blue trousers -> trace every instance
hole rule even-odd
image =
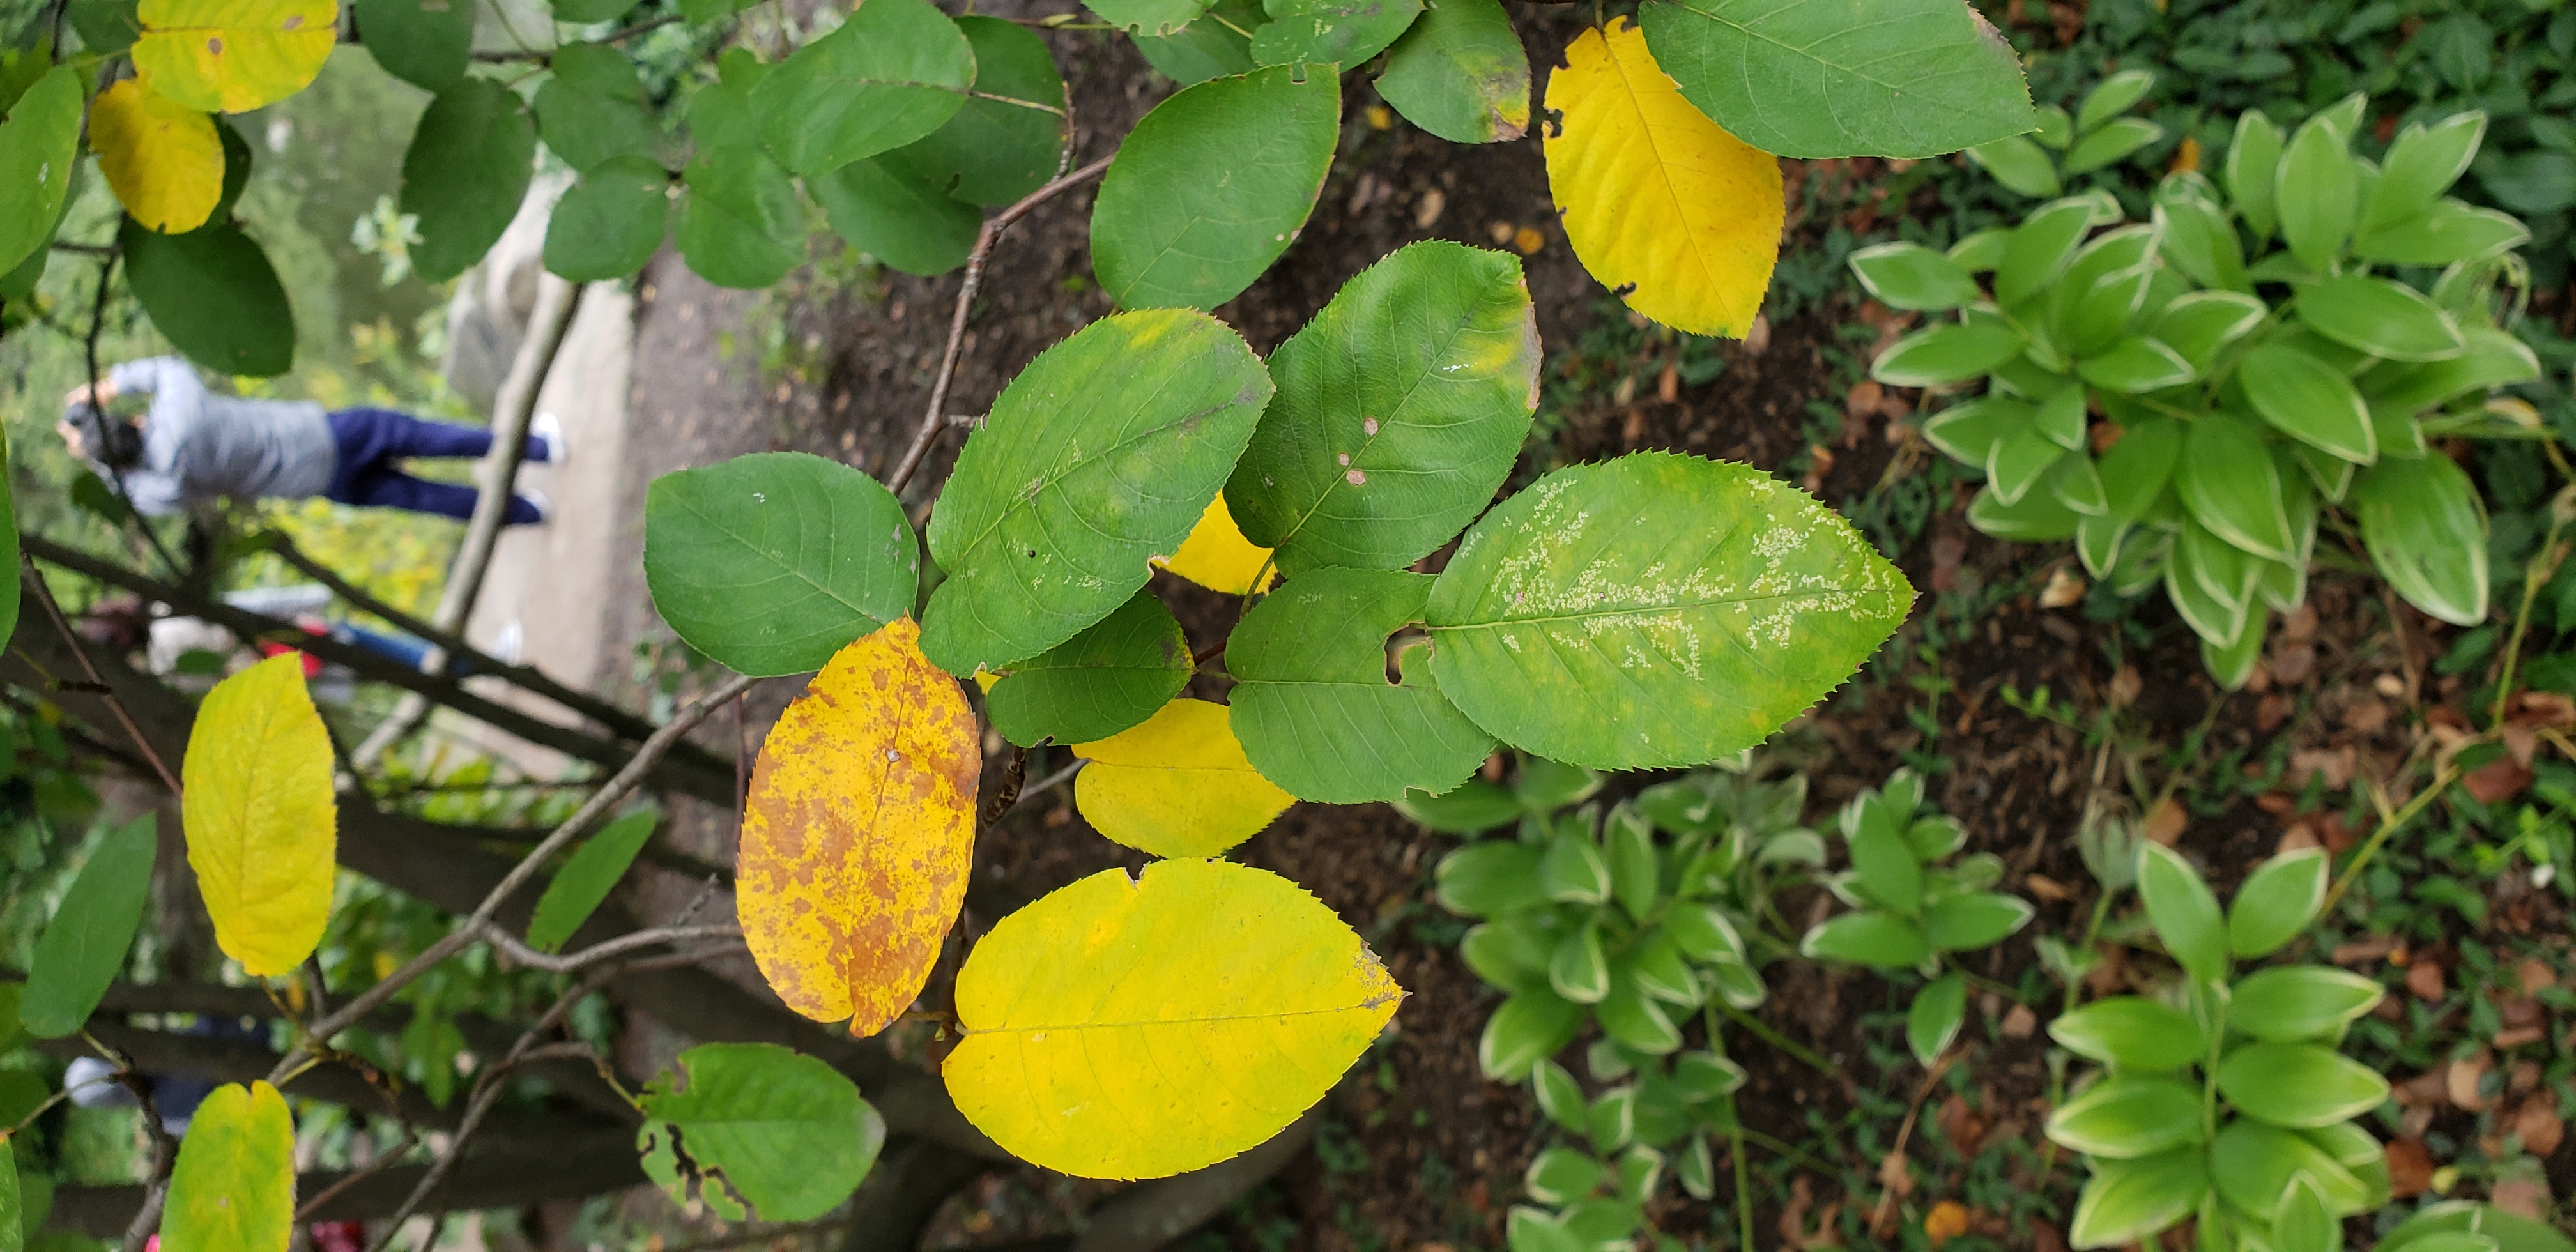
[[[352,506],[393,508],[470,519],[479,493],[474,486],[424,480],[404,473],[395,464],[405,458],[480,458],[490,451],[493,439],[489,429],[425,420],[388,409],[358,408],[333,412],[326,416],[336,445],[337,465],[325,498]],[[504,513],[505,524],[532,524],[542,519],[534,502],[514,494]],[[530,440],[524,454],[529,461],[546,461],[545,445]]]

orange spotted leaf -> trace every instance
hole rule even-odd
[[[957,682],[922,656],[916,623],[903,617],[840,650],[771,729],[751,778],[738,863],[738,913],[749,947],[764,977],[790,1008],[817,1021],[849,1020],[853,1035],[870,1036],[897,1018],[920,992],[963,901],[970,867],[980,755],[974,719]]]

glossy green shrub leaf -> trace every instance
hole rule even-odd
[[[2354,254],[2366,260],[2392,265],[2443,266],[2516,248],[2532,238],[2529,229],[2510,215],[2494,209],[2473,207],[2455,200],[2443,200],[2414,218],[2377,228],[2355,239]]]
[[[1210,7],[1204,0],[1092,0],[1087,5],[1101,20],[1140,36],[1167,35],[1198,25],[1196,19]]]
[[[1433,588],[1427,612],[1434,639],[1432,668],[1440,688],[1472,721],[1501,740],[1550,759],[1598,768],[1682,767],[1711,760],[1756,744],[1855,670],[1901,622],[1913,595],[1903,576],[1831,510],[1751,467],[1662,453],[1643,453],[1555,472],[1490,511],[1472,527]]]
[[[986,712],[994,729],[1015,745],[1032,746],[1045,739],[1068,745],[1104,739],[1144,722],[1182,691],[1195,667],[1180,624],[1152,592],[1141,590],[1103,620],[1035,658],[1014,663],[986,693]]]
[[[81,1030],[112,982],[123,969],[148,899],[156,846],[155,818],[148,812],[105,833],[65,893],[37,944],[17,1008],[18,1023],[37,1038],[63,1038]]]
[[[1529,435],[1541,356],[1533,309],[1516,257],[1441,240],[1401,248],[1350,280],[1311,322],[1279,347],[1267,365],[1278,389],[1226,487],[1226,501],[1247,540],[1275,550],[1280,569],[1291,576],[1320,565],[1396,571],[1443,545],[1493,500]]]
[[[2070,150],[2064,164],[2064,173],[2070,176],[2108,166],[2163,138],[2166,132],[2163,127],[2153,122],[2137,118],[2117,118],[2078,140]]]
[[[636,274],[657,254],[667,233],[671,182],[668,171],[647,156],[613,156],[587,171],[556,205],[549,219],[542,258],[547,270],[574,282],[617,280]]]
[[[2367,407],[2347,376],[2310,354],[2280,342],[2260,344],[2245,353],[2237,376],[2244,389],[2247,403],[2273,427],[2310,445],[2348,461],[2366,464],[2378,458],[2377,442]],[[2273,536],[2263,531],[2258,541],[2268,543]]]
[[[2228,1017],[2228,1027],[2265,1042],[2298,1042],[2329,1039],[2350,1022],[2371,1009],[2384,995],[2378,982],[2350,972],[2317,965],[2286,965],[2260,970],[2236,983]]]
[[[1662,929],[1685,952],[1702,963],[1725,959],[1750,964],[1745,943],[1735,927],[1718,906],[1702,902],[1677,901],[1663,917]]]
[[[1909,1049],[1920,1064],[1930,1067],[1946,1051],[1959,1032],[1966,1008],[1966,983],[1964,974],[1954,971],[1930,983],[1917,993],[1908,1009],[1907,1034]]]
[[[2248,1118],[2238,1118],[2223,1126],[2208,1148],[2211,1177],[2220,1194],[2234,1207],[2268,1220],[2292,1179],[2303,1174],[2317,1183],[2331,1212],[2345,1215],[2363,1208],[2368,1198],[2367,1186],[2345,1165],[2304,1135]]]
[[[2393,1252],[2480,1252],[2455,1241],[2416,1246],[2416,1241],[2434,1236],[2466,1235],[2491,1241],[2502,1252],[2571,1252],[2576,1242],[2546,1223],[2504,1211],[2489,1204],[2455,1200],[2438,1202],[2422,1208],[2382,1237],[2381,1246]]]
[[[1258,0],[1222,0],[1208,11],[1211,20],[1192,20],[1183,28],[1161,35],[1139,32],[1130,35],[1138,50],[1156,70],[1186,86],[1216,78],[1247,74],[1258,68],[1249,52],[1249,33],[1267,19]],[[1194,9],[1196,0],[1186,0]]]
[[[1558,1144],[1545,1149],[1533,1158],[1524,1176],[1524,1185],[1532,1197],[1545,1204],[1562,1205],[1590,1195],[1603,1182],[1605,1175],[1602,1168],[1590,1155]]]
[[[2155,84],[2156,74],[2143,70],[2128,70],[2108,75],[2085,94],[2073,119],[2073,130],[2079,134],[2093,131],[2136,105]]]
[[[2483,111],[2469,111],[2454,115],[2428,127],[2421,123],[2410,124],[2398,134],[2382,160],[2380,176],[2372,186],[2356,232],[2363,237],[2412,220],[2430,211],[2466,170],[2481,144],[2488,118]]]
[[[1892,241],[1861,249],[1852,254],[1848,264],[1870,294],[1894,309],[1945,311],[1976,300],[1981,294],[1971,273],[1942,253],[1912,242]]]
[[[1523,808],[1534,814],[1542,814],[1574,805],[1600,791],[1605,782],[1600,775],[1589,769],[1542,758],[1524,756],[1520,760],[1513,788]]]
[[[1304,65],[1359,66],[1386,49],[1411,25],[1423,8],[1423,0],[1265,0],[1265,10],[1272,21],[1254,31],[1249,48],[1256,63],[1267,66]]]
[[[2018,356],[2025,346],[2021,335],[1998,320],[1939,325],[1905,336],[1879,355],[1872,364],[1871,377],[1887,385],[1922,387],[1960,381],[1996,369]]]
[[[1501,142],[1519,138],[1526,131],[1530,113],[1531,75],[1528,56],[1498,0],[1430,0],[1409,30],[1397,40],[1375,85],[1380,96],[1408,121],[1430,133],[1457,143]]]
[[[2270,1246],[2274,1252],[2336,1252],[2342,1245],[2340,1224],[2327,1212],[2320,1189],[2313,1179],[2303,1176],[2293,1177],[2283,1196],[2271,1230]]]
[[[1521,815],[1521,807],[1510,791],[1480,778],[1472,780],[1445,794],[1433,797],[1415,795],[1396,802],[1396,807],[1410,819],[1434,832],[1466,834],[1480,833],[1510,824]]]
[[[820,1060],[773,1044],[713,1043],[688,1049],[640,1094],[644,1123],[637,1136],[646,1174],[678,1201],[693,1191],[727,1220],[742,1220],[744,1203],[759,1221],[802,1221],[821,1216],[845,1201],[869,1172],[885,1139],[885,1123],[851,1082]]]
[[[2465,347],[2460,327],[2428,298],[2408,287],[2369,275],[2347,274],[2323,280],[2302,292],[2296,304],[2300,317],[2312,329],[2327,338],[2371,355],[2398,361],[2434,361],[2459,356]],[[2255,371],[2248,364],[2249,385]]]
[[[1605,903],[1610,898],[1611,882],[1606,858],[1590,838],[1581,833],[1565,831],[1550,840],[1538,866],[1538,885],[1546,898],[1560,902],[1590,905]]]
[[[2295,550],[2280,474],[2255,427],[2243,419],[2219,410],[2200,414],[2188,423],[2183,452],[2173,482],[2192,519],[2232,545],[2269,559],[2287,560]]]
[[[118,232],[127,282],[158,331],[191,360],[215,373],[268,378],[291,370],[296,333],[287,293],[259,244],[233,224],[209,225],[175,236],[148,230],[128,217]]]
[[[586,839],[550,880],[535,908],[527,933],[528,945],[542,952],[558,952],[603,904],[651,838],[661,815],[649,807],[624,815]]]
[[[1873,910],[1846,914],[1831,919],[1808,931],[1800,944],[1800,954],[1809,958],[1850,962],[1885,969],[1914,968],[1930,957],[1932,950],[1921,929],[1912,922],[1895,914]]]
[[[943,274],[965,263],[979,235],[984,216],[975,206],[942,193],[926,183],[892,169],[883,159],[864,159],[807,179],[806,188],[823,210],[836,235],[900,272],[924,276]]]
[[[1985,948],[2022,929],[2036,913],[2033,905],[2019,897],[2001,893],[1971,892],[1940,899],[1926,907],[1921,918],[1925,934],[1932,946],[1941,951],[1970,951]]]
[[[1562,1129],[1579,1134],[1588,1128],[1588,1108],[1580,1085],[1564,1067],[1551,1060],[1541,1060],[1532,1067],[1530,1078],[1536,1100],[1543,1114]]]
[[[1200,312],[1160,309],[1097,320],[1041,354],[1004,388],[983,426],[969,436],[926,533],[930,554],[950,576],[933,592],[924,616],[922,648],[934,662],[958,675],[1039,654],[1106,616],[1147,583],[1150,556],[1172,554],[1197,523],[1244,448],[1273,387],[1260,363],[1233,331]]]
[[[2122,394],[2139,394],[2190,383],[2199,372],[2193,363],[2172,347],[2149,335],[2127,337],[2107,349],[2079,360],[2078,371],[2085,381],[2102,390]]]
[[[2201,1087],[2163,1075],[2117,1075],[2105,1078],[2052,1111],[2045,1130],[2054,1141],[2099,1159],[2124,1160],[2149,1156],[2201,1141],[2203,1130]]]
[[[2353,509],[2374,566],[2407,601],[2436,618],[2462,626],[2476,625],[2486,619],[2489,585],[2484,507],[2465,473],[2445,456],[2388,458],[2366,470],[2352,488]]]
[[[426,281],[439,282],[453,278],[483,257],[514,218],[531,178],[537,140],[535,123],[518,97],[495,79],[465,78],[437,95],[422,114],[403,160],[400,211],[417,216],[422,241],[408,251],[414,268]]]
[[[2539,377],[2539,359],[2514,335],[2490,326],[2469,325],[2462,328],[2465,350],[2459,357],[2389,370],[2374,370],[2368,379],[2368,398],[2373,407],[2409,415],[2496,387]]]
[[[968,16],[955,19],[971,48],[974,60],[973,95],[936,132],[881,157],[884,166],[933,191],[971,204],[992,207],[1010,205],[1045,185],[1055,174],[1069,133],[1065,84],[1042,37],[1029,28],[999,18]]]
[[[2216,1076],[2219,1091],[2243,1114],[2265,1123],[2291,1129],[2322,1127],[2351,1118],[2374,1107],[2388,1097],[2388,1081],[2373,1070],[2323,1045],[2305,1042],[2257,1042],[2237,1046],[2220,1061]]]
[[[1678,1049],[1682,1041],[1681,1033],[1663,1006],[1643,992],[1630,980],[1613,977],[1609,990],[1595,1007],[1595,1016],[1606,1037],[1635,1052],[1653,1056],[1668,1055]]]
[[[2198,873],[2173,850],[2151,842],[2140,843],[2137,890],[2156,933],[2174,959],[2196,978],[2213,979],[2225,977],[2229,963],[2224,926],[2216,899]]]
[[[2000,501],[1995,492],[1988,488],[1972,499],[1968,514],[1970,522],[1983,533],[2020,542],[2041,542],[2071,538],[2076,532],[2083,517],[2045,492],[2033,492],[2015,504]]]
[[[470,57],[476,6],[447,0],[356,0],[356,17],[365,37],[364,47],[388,73],[434,94],[463,79]]]
[[[2150,333],[2179,354],[2198,371],[2207,371],[2217,362],[2220,351],[2259,325],[2268,311],[2262,301],[2250,295],[2229,291],[2191,292],[2172,301],[2150,323]]]
[[[2239,887],[2229,909],[2230,951],[2240,959],[2255,959],[2273,952],[2307,928],[2322,906],[2327,886],[2330,857],[2320,847],[2281,853],[2256,868]]]
[[[21,1252],[24,1246],[25,1226],[33,1223],[27,1221],[15,1151],[0,1151],[0,1252]]]
[[[2072,1053],[2127,1071],[2158,1072],[2177,1069],[2200,1060],[2207,1050],[2205,1033],[2189,1015],[2162,1003],[2134,995],[2097,1000],[2060,1015],[2048,1025],[2050,1036]]]
[[[2171,177],[2158,188],[2152,212],[2161,253],[2201,287],[2250,291],[2241,245],[2233,221],[2209,196],[2206,182]]]
[[[975,53],[956,23],[924,0],[869,0],[832,32],[803,46],[769,72],[749,94],[748,105],[769,148],[789,171],[801,175],[817,174],[912,143],[935,132],[959,112],[978,73]]]
[[[1091,236],[1095,274],[1110,298],[1123,308],[1215,307],[1240,293],[1281,255],[1302,227],[1320,192],[1339,131],[1339,87],[1336,75],[1276,67],[1188,87],[1154,107],[1123,140],[1093,204]],[[1232,171],[1226,179],[1208,177],[1216,169]]]
[[[549,150],[577,171],[587,172],[617,157],[653,157],[662,146],[661,130],[630,59],[620,50],[602,43],[573,43],[558,48],[550,55],[554,76],[538,90],[534,103],[539,135]]]
[[[692,647],[744,674],[785,675],[819,670],[842,647],[907,614],[918,588],[918,546],[899,502],[877,482],[856,470],[807,453],[756,453],[658,478],[647,491],[644,567],[657,611]]]
[[[1597,1005],[1611,993],[1611,975],[1598,926],[1585,925],[1560,939],[1552,953],[1548,969],[1548,985],[1555,995],[1575,1004]]]
[[[1460,939],[1459,956],[1479,978],[1512,994],[1547,988],[1546,971],[1553,949],[1541,927],[1532,924],[1540,915],[1528,914],[1519,917],[1473,927]]]
[[[1643,922],[1652,917],[1662,894],[1660,888],[1660,865],[1652,827],[1624,802],[1613,808],[1604,821],[1603,835],[1607,858],[1611,868],[1613,895],[1633,920]],[[1668,941],[1648,940],[1640,944],[1640,951],[1665,951],[1673,954],[1677,964],[1678,949]],[[1681,983],[1666,979],[1666,985],[1678,989]]]
[[[2143,1240],[2175,1224],[2198,1209],[2214,1174],[2198,1149],[2179,1149],[2140,1159],[2097,1162],[2079,1197],[2067,1237],[2074,1248],[2114,1247]]]
[[[1640,14],[1655,62],[1676,80],[1685,98],[1741,140],[1767,152],[1801,158],[1854,156],[1927,157],[1951,152],[2032,129],[2035,116],[2018,60],[2001,34],[1956,0],[1881,0],[1864,21],[1838,0],[1654,0]]]
[[[682,173],[688,191],[673,230],[675,243],[691,269],[712,284],[741,289],[760,289],[774,284],[805,257],[801,209],[792,179],[759,148],[726,146],[705,150]]]
[[[1867,901],[1910,917],[1920,909],[1923,890],[1922,866],[1878,796],[1865,791],[1844,810],[1842,821],[1854,870],[1851,883]]]
[[[1386,640],[1399,629],[1420,619],[1434,579],[1406,572],[1325,568],[1293,578],[1247,613],[1228,642],[1227,668],[1239,680],[1230,697],[1232,726],[1250,761],[1263,775],[1301,799],[1340,803],[1401,799],[1409,790],[1435,796],[1459,786],[1483,763],[1495,744],[1435,689],[1417,650],[1405,654],[1402,685],[1386,682]]]
[[[2278,225],[2275,197],[2276,180],[2284,145],[2280,129],[2260,110],[2250,109],[2241,114],[2222,166],[2230,202],[2258,241],[2272,236]]]
[[[0,271],[12,270],[47,244],[55,229],[78,157],[84,104],[82,76],[70,66],[56,66],[21,94],[0,124]]]
[[[1444,857],[1435,871],[1435,896],[1444,907],[1467,916],[1498,917],[1546,899],[1537,877],[1543,850],[1531,845],[1507,840],[1471,844]]]
[[[1570,1042],[1585,1020],[1585,1010],[1546,991],[1512,995],[1489,1017],[1479,1042],[1478,1056],[1481,1073],[1496,1082],[1520,1081],[1538,1061],[1552,1056]]]
[[[2019,401],[1991,394],[1943,409],[1924,420],[1920,429],[1928,442],[1948,456],[1981,468],[1986,467],[1999,444],[2029,428],[2036,419],[2032,407]]]
[[[2346,149],[2346,136],[2327,123],[2322,115],[2302,124],[2283,152],[2275,178],[2274,198],[2283,239],[2299,262],[2314,273],[2328,272],[2350,235],[2359,210],[2360,171]]]
[[[242,1252],[286,1248],[292,1235],[296,1177],[292,1120],[284,1098],[265,1081],[249,1085],[225,1084],[206,1096],[190,1120],[171,1175],[160,1230],[160,1247],[171,1252]]]
[[[2033,210],[2008,236],[1994,271],[1993,292],[1997,305],[2009,309],[2050,288],[2071,262],[2093,220],[2094,206],[2083,197],[2060,199]]]
[[[1966,148],[1965,155],[2010,190],[2028,197],[2057,196],[2064,189],[2054,163],[2040,146],[2021,136],[2010,136]]]

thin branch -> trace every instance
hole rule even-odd
[[[554,856],[591,828],[606,812],[643,782],[661,756],[716,709],[760,680],[738,675],[681,710],[638,749],[633,758],[588,801],[513,867],[464,922],[393,973],[311,1027],[312,1043],[321,1044],[358,1021],[437,964],[483,938],[485,930],[504,903],[529,884]],[[275,1072],[282,1076],[300,1064],[306,1049],[300,1045],[281,1060]]]
[[[946,427],[946,404],[960,354],[972,302],[981,282],[984,266],[1001,232],[1053,197],[1104,172],[1114,157],[1105,157],[1052,181],[984,222],[968,259],[948,336],[925,415],[909,447],[886,482],[888,489],[899,494],[926,457],[939,432]]]
[[[1090,761],[1086,758],[1077,760],[1036,783],[1025,788],[1015,798],[1012,809],[1028,804],[1050,791],[1070,781]]]
[[[515,50],[475,52],[473,60],[491,63],[522,61],[549,62],[555,49],[523,49]],[[616,43],[682,20],[682,15],[674,14],[634,24],[593,42]]]
[[[420,1141],[417,1133],[406,1127],[405,1141],[399,1148],[382,1151],[366,1164],[350,1172],[303,1203],[294,1212],[293,1221],[299,1224],[311,1220],[314,1213],[345,1192],[402,1160],[416,1148]]]
[[[71,628],[47,582],[35,567],[32,555],[21,547],[21,581],[32,586],[48,618],[77,662],[89,682],[174,798],[183,795],[181,783],[148,740],[121,700],[104,680],[76,632]]]
[[[150,1086],[125,1054],[83,1033],[83,1037],[105,1057],[117,1065],[116,1080],[134,1096],[142,1112],[141,1120],[153,1144],[153,1163],[142,1201],[122,1237],[121,1252],[142,1252],[158,1228],[175,1164],[178,1146],[164,1124]]]
[[[548,954],[529,946],[504,927],[487,922],[480,935],[518,965],[551,973],[573,972],[629,952],[658,945],[710,939],[738,940],[743,936],[739,926],[728,924],[659,927],[636,931],[569,954]]]

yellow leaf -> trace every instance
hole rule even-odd
[[[871,1035],[896,1019],[918,996],[961,905],[969,877],[981,756],[974,718],[956,681],[922,657],[917,624],[903,617],[842,649],[772,727],[755,766],[741,835],[737,874],[738,912],[748,945],[763,976],[792,1010],[819,1021],[849,1020],[853,1035]]]
[[[292,1235],[295,1186],[294,1135],[290,1111],[279,1092],[264,1081],[254,1081],[247,1089],[235,1083],[217,1087],[197,1106],[177,1155],[160,1230],[162,1252],[286,1252]]]
[[[1270,564],[1272,550],[1255,546],[1241,534],[1222,492],[1213,499],[1187,538],[1171,556],[1154,558],[1152,562],[1207,589],[1240,596],[1248,590],[1254,577]],[[1273,566],[1263,578],[1264,590],[1277,581],[1277,571]]]
[[[1083,816],[1105,837],[1157,856],[1190,857],[1215,855],[1250,838],[1294,802],[1294,797],[1254,771],[1234,733],[1227,706],[1182,697],[1169,703],[1142,724],[1102,740],[1073,746],[1073,752],[1091,761],[1075,778],[1076,804]]]
[[[1385,1025],[1404,993],[1352,929],[1296,884],[1266,871],[1221,861],[1173,860],[1149,864],[1138,879],[1116,869],[1085,878],[1002,920],[969,955],[955,986],[962,1039],[943,1064],[943,1075],[959,1111],[1004,1149],[1039,1166],[1078,1176],[1123,1179],[1167,1176],[1222,1161],[1269,1139],[1324,1095]]]
[[[222,147],[211,115],[175,103],[146,88],[140,80],[124,80],[103,91],[91,105],[89,136],[106,179],[130,215],[151,229],[165,233],[183,233],[204,224],[220,200],[224,170]]]
[[[1550,187],[1576,255],[1599,281],[1624,295],[1635,312],[1691,334],[1742,336],[1757,313],[1778,253],[1784,217],[1783,183],[1777,159],[1734,138],[1689,103],[1651,57],[1643,33],[1624,18],[1613,18],[1607,32],[1587,29],[1566,48],[1567,66],[1549,75],[1544,104],[1563,119],[1544,141]]]
[[[142,30],[130,51],[138,73],[149,87],[182,104],[208,112],[237,113],[259,108],[300,91],[316,77],[337,41],[337,0],[141,0],[137,14]]]
[[[290,974],[317,946],[330,910],[336,849],[333,755],[327,732],[306,691],[300,654],[288,653],[258,663],[217,683],[200,705],[183,761],[183,823],[188,854],[221,949],[255,977]]]

